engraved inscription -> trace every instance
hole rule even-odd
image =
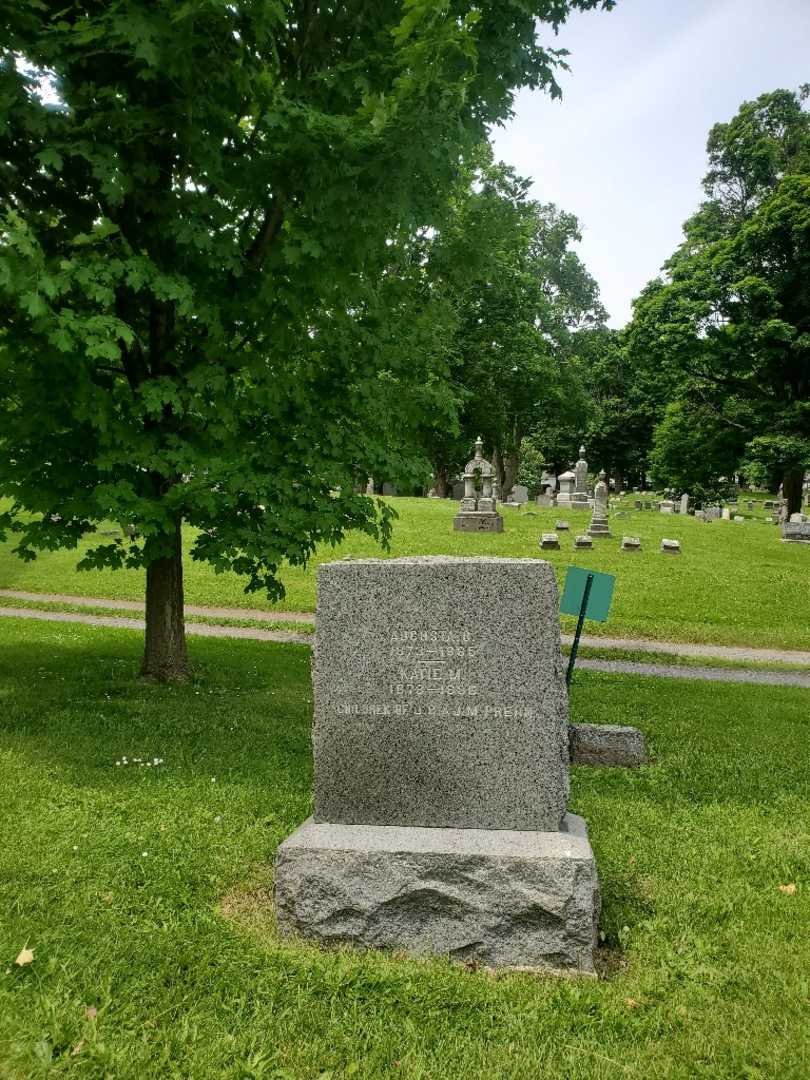
[[[473,662],[481,658],[480,648],[473,643],[472,633],[466,630],[456,631],[434,628],[394,628],[388,642],[397,659],[394,682],[390,686],[391,693],[398,696],[417,697],[424,695],[435,695],[439,697],[475,697],[479,691],[476,684],[477,668]]]

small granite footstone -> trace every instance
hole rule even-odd
[[[622,538],[621,546],[621,550],[639,552],[641,551],[641,543],[640,538],[626,536]]]
[[[559,539],[556,533],[544,533],[541,535],[540,546],[541,550],[559,550],[560,548]]]
[[[569,522],[562,520],[555,522],[555,529],[558,531],[568,531],[570,528]]]
[[[661,541],[661,552],[669,554],[680,554],[681,552],[680,542],[678,540],[663,538]]]
[[[575,537],[575,544],[574,542],[575,549],[593,549],[593,542],[591,536],[582,534]]]
[[[592,974],[600,902],[596,865],[583,819],[567,813],[560,832],[536,832],[317,824],[311,818],[279,846],[276,862],[276,906],[279,929],[284,934],[298,934],[325,944],[349,942],[362,947],[401,949],[416,955],[437,955],[497,968]]]
[[[642,732],[631,726],[600,724],[571,724],[569,728],[569,742],[571,763],[579,765],[637,767],[647,762],[646,744]]]

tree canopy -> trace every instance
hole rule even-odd
[[[709,484],[729,469],[729,448],[737,444],[737,467],[744,459],[780,474],[791,511],[800,508],[802,471],[810,466],[810,116],[804,107],[805,94],[779,90],[744,104],[731,122],[714,126],[708,138],[709,170],[703,183],[708,198],[684,227],[684,242],[665,266],[667,277],[651,284],[637,301],[627,343],[640,368],[653,363],[675,388],[670,396],[678,410],[668,413],[666,433],[658,433],[655,470],[661,479],[677,476],[677,446],[671,438],[675,417],[705,418],[690,428],[693,441],[705,431],[703,482]]]
[[[538,27],[555,32],[570,10],[599,7],[599,0],[343,0],[339,3],[304,0],[115,0],[105,3],[35,1],[9,10],[0,56],[0,185],[5,193],[0,231],[0,310],[6,331],[0,343],[0,492],[14,501],[0,526],[15,533],[23,558],[45,548],[76,545],[107,518],[131,527],[119,540],[92,542],[84,566],[147,566],[146,675],[182,678],[187,666],[182,615],[181,521],[195,528],[192,556],[247,576],[248,587],[278,595],[281,561],[303,562],[319,541],[335,541],[351,527],[385,538],[390,525],[387,508],[353,491],[361,476],[408,472],[409,434],[435,379],[436,351],[409,347],[425,330],[392,278],[392,258],[440,214],[462,163],[491,125],[508,116],[516,87],[534,85],[558,93],[553,71],[564,57],[537,38]]]

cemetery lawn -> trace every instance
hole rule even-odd
[[[560,534],[562,550],[541,553],[553,564],[561,581],[568,565],[574,564],[614,574],[617,578],[610,620],[606,624],[587,623],[587,633],[648,639],[807,650],[810,646],[810,546],[780,543],[778,527],[765,524],[762,512],[747,516],[744,524],[720,521],[705,525],[691,517],[625,510],[626,517],[611,516],[612,538],[594,541],[593,551],[573,552],[573,536],[587,529],[589,514],[535,508],[529,513],[504,506],[505,531],[501,534],[456,534],[451,527],[457,504],[449,500],[390,499],[399,514],[390,555],[395,556],[430,554],[541,557],[537,539],[561,517],[569,521],[572,531]],[[283,611],[314,611],[316,563],[344,557],[379,557],[385,553],[367,537],[353,533],[338,548],[323,547],[308,568],[285,567],[282,576],[288,593],[282,602],[272,605],[265,594],[245,594],[245,580],[233,574],[217,574],[206,565],[186,560],[186,601],[190,604],[244,607],[247,619],[255,608]],[[47,553],[27,565],[11,554],[12,542],[0,546],[0,589],[143,601],[143,573],[136,571],[75,571],[84,543],[79,550]],[[683,553],[679,556],[662,555],[659,550],[662,537],[680,539]],[[621,535],[640,536],[642,553],[620,552]],[[574,619],[563,617],[564,630],[573,630]],[[186,529],[186,551],[191,548],[192,530]],[[110,537],[97,537],[94,542],[112,542]]]
[[[571,807],[588,820],[603,888],[603,978],[597,981],[486,974],[440,961],[417,961],[349,950],[329,951],[277,939],[268,902],[274,850],[309,811],[311,798],[309,649],[226,639],[194,641],[197,677],[183,688],[146,685],[136,680],[141,638],[132,632],[8,619],[0,623],[0,832],[0,1076],[5,1080],[54,1076],[295,1080],[402,1077],[417,1080],[580,1078],[798,1078],[810,1075],[810,782],[808,693],[803,690],[578,673],[572,699],[573,719],[637,724],[647,734],[656,763],[637,771],[574,769]],[[20,967],[13,961],[27,947],[33,961]]]

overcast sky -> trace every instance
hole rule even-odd
[[[553,102],[542,93],[523,92],[518,96],[514,121],[493,133],[496,156],[534,179],[534,197],[553,202],[579,216],[583,234],[580,254],[598,283],[613,326],[620,327],[630,318],[632,300],[679,243],[682,223],[700,203],[707,131],[714,122],[731,119],[741,102],[778,87],[794,88],[810,79],[810,0],[619,0],[613,11],[575,14],[561,30],[556,45],[569,49],[571,71],[560,76],[564,99]]]

